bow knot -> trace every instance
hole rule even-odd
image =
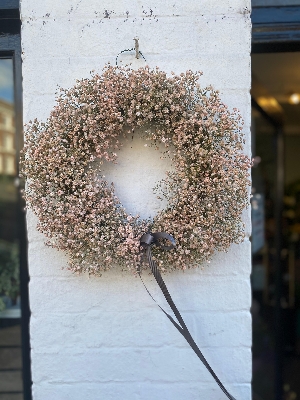
[[[172,236],[164,232],[157,232],[153,233],[150,232],[143,234],[140,240],[140,243],[142,247],[147,247],[152,245],[153,244],[163,249],[164,250],[169,250],[173,249],[176,245],[175,240]],[[163,245],[160,241],[160,239],[165,239],[167,240],[172,244],[168,246]]]

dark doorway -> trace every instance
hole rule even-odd
[[[252,127],[254,166],[252,171],[253,187],[252,209],[253,221],[252,282],[253,304],[252,308],[253,324],[253,399],[262,400],[288,400],[300,397],[299,371],[300,367],[300,351],[299,347],[300,333],[300,300],[299,296],[300,278],[300,213],[300,60],[300,6],[279,7],[254,7],[252,15],[253,28],[252,49]]]

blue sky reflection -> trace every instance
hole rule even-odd
[[[12,59],[0,59],[0,99],[4,100],[11,103],[14,101],[13,84],[13,68]]]

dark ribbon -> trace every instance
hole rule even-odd
[[[157,283],[159,286],[165,298],[172,310],[178,322],[159,305],[150,293],[142,279],[140,271],[139,270],[139,275],[147,292],[162,311],[182,335],[213,377],[228,399],[232,400],[236,400],[226,389],[208,363],[197,345],[191,335],[181,315],[173,301],[171,296],[152,257],[151,246],[154,245],[158,246],[165,250],[170,250],[175,247],[175,241],[172,236],[164,232],[159,232],[155,233],[147,233],[142,236],[140,240],[140,244],[144,249],[149,265]],[[164,245],[159,241],[164,239],[167,240],[172,244],[169,247]]]

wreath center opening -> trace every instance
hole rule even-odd
[[[166,149],[163,143],[158,143],[154,144],[150,141],[145,139],[144,134],[145,128],[136,128],[134,134],[125,138],[119,138],[122,145],[119,151],[116,151],[117,157],[117,164],[104,161],[101,167],[101,174],[105,175],[106,182],[114,184],[115,193],[124,207],[127,213],[133,215],[139,215],[142,219],[153,218],[157,213],[165,208],[167,204],[166,199],[158,199],[159,191],[153,190],[159,182],[166,178],[166,171],[171,171],[173,170],[171,157],[163,155]]]

